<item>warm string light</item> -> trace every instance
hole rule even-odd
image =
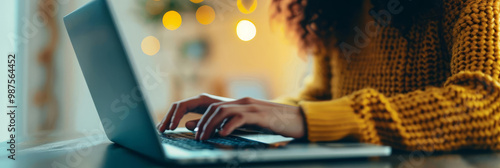
[[[243,41],[249,41],[255,38],[257,31],[255,24],[251,20],[243,19],[238,22],[236,26],[236,33],[239,39]],[[164,27],[169,30],[173,31],[178,29],[182,24],[182,17],[178,12],[174,10],[170,10],[163,15],[162,22]],[[198,8],[196,12],[196,18],[199,23],[205,25],[212,23],[215,19],[215,10],[211,7],[207,5],[203,5]],[[152,56],[158,53],[160,49],[160,42],[156,37],[152,36],[147,36],[142,40],[141,44],[141,48],[144,54]],[[240,12],[244,14],[249,14],[255,11],[257,7],[257,0],[237,0],[237,7]],[[156,14],[164,8],[164,6],[156,6],[159,5],[164,5],[162,4],[158,4],[159,0],[154,0],[147,4],[149,14]],[[205,0],[189,0],[193,3],[200,3]]]
[[[243,41],[249,41],[253,39],[256,35],[256,29],[255,24],[248,20],[242,20],[237,23],[236,30],[237,36]]]
[[[156,37],[152,36],[148,36],[143,39],[141,44],[141,48],[144,54],[145,53],[147,55],[152,56],[158,53],[160,49],[160,43],[158,39]]]
[[[199,7],[196,12],[196,18],[200,24],[207,25],[211,23],[215,20],[215,12],[213,8],[207,5],[202,5],[204,6]]]
[[[165,13],[162,20],[164,27],[168,29],[169,30],[175,30],[179,28],[181,26],[182,22],[182,18],[180,14],[176,11],[172,10]]]
[[[146,11],[151,15],[158,15],[162,13],[165,7],[165,3],[163,1],[155,0],[148,0],[145,5]]]
[[[236,29],[236,33],[239,39],[243,41],[249,41],[253,39],[256,35],[257,32],[255,24],[252,21],[244,19],[245,20],[240,20],[237,24]],[[244,14],[249,14],[253,12],[254,12],[257,7],[257,0],[237,0],[237,6],[239,11]]]
[[[237,7],[241,13],[248,14],[254,12],[257,7],[257,0],[237,0]]]
[[[189,0],[194,3],[199,3],[203,2],[203,0]]]

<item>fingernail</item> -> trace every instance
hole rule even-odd
[[[162,127],[161,126],[163,125],[163,122],[160,122],[157,126],[158,129]]]

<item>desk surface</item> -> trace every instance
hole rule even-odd
[[[8,160],[6,156],[1,156],[0,161],[1,166],[7,165],[10,167],[46,167],[59,168],[82,167],[179,167],[175,165],[167,165],[158,163],[112,143],[106,140],[103,135],[99,135],[54,143],[39,146],[20,150],[17,154],[16,161]],[[420,151],[415,151],[411,152],[396,152],[391,157],[373,158],[330,160],[324,160],[278,163],[253,164],[237,163],[229,163],[218,165],[212,167],[342,167],[351,168],[356,167],[387,168],[414,168],[445,167],[455,168],[476,167],[500,167],[500,153],[486,152],[463,152],[459,154],[455,153],[440,154],[436,153],[428,153]]]

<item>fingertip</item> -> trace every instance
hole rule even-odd
[[[199,137],[199,140],[205,140],[204,135],[205,133],[203,131]]]
[[[186,128],[190,130],[194,130],[196,127],[196,123],[192,121],[188,121],[188,123],[187,121],[185,125],[186,127]]]
[[[226,132],[222,130],[218,132],[220,136],[227,136]]]
[[[222,131],[225,137],[226,136],[227,136],[231,134],[233,130],[231,129],[223,129]]]
[[[162,130],[162,126],[161,123],[157,125],[156,128],[158,131],[162,132],[165,130]]]
[[[158,126],[159,129],[164,131],[166,128],[165,128],[167,123],[164,121],[162,121]]]
[[[157,124],[157,128],[159,129],[163,126],[164,122],[165,121],[161,121],[161,122]]]

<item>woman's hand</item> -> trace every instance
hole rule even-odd
[[[289,137],[297,138],[301,138],[305,135],[304,120],[300,107],[291,106],[263,101],[250,98],[244,98],[236,100],[230,100],[223,98],[206,94],[203,94],[199,96],[174,103],[163,120],[158,126],[159,131],[172,130],[176,128],[184,114],[188,112],[195,112],[204,114],[201,119],[187,122],[186,127],[191,130],[198,128],[196,135],[196,140],[206,140],[219,128],[223,128],[218,132],[222,136],[226,136],[236,129],[245,125],[251,125],[258,126],[262,128],[266,128],[278,134]]]

